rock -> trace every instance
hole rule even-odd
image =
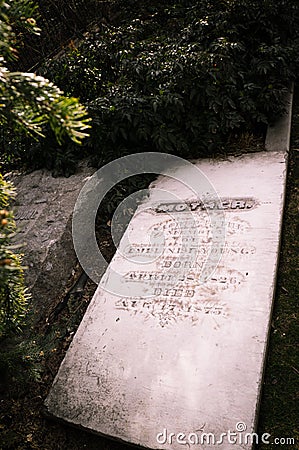
[[[19,231],[13,240],[15,244],[20,245],[19,251],[24,254],[24,265],[29,268],[25,272],[25,280],[32,297],[32,305],[35,311],[37,320],[46,318],[50,306],[56,303],[60,295],[64,290],[69,277],[76,262],[76,257],[73,247],[71,229],[72,212],[78,195],[84,183],[94,170],[85,164],[79,168],[79,172],[67,178],[54,178],[50,172],[45,170],[40,170],[27,174],[11,174],[10,179],[16,188],[17,195],[13,207],[17,226]]]

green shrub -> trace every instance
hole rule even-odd
[[[21,255],[15,253],[11,243],[11,237],[15,234],[16,228],[12,213],[9,209],[9,201],[14,195],[14,190],[11,184],[6,182],[0,174],[0,339],[13,332],[19,331],[24,320],[24,316],[26,311],[27,301],[29,297],[24,286],[24,280]]]
[[[187,0],[159,2],[119,1],[119,26],[105,25],[101,31],[88,34],[75,50],[57,59],[50,60],[40,69],[40,73],[53,80],[66,94],[78,97],[86,106],[93,124],[90,138],[86,139],[80,151],[69,140],[62,146],[57,145],[49,135],[45,141],[29,145],[16,143],[6,136],[2,143],[9,142],[12,155],[37,166],[63,167],[80,156],[93,155],[95,162],[99,165],[124,154],[139,151],[160,151],[173,153],[185,157],[216,154],[236,133],[253,132],[264,132],[266,126],[283,113],[283,99],[291,81],[295,79],[299,67],[298,8],[295,1],[247,0],[240,2],[236,0],[196,1]]]
[[[85,107],[74,97],[67,98],[60,89],[47,79],[32,73],[15,72],[9,71],[7,61],[16,59],[18,43],[23,32],[36,34],[40,31],[33,16],[36,12],[37,5],[32,0],[21,0],[17,2],[12,0],[0,0],[0,126],[2,138],[2,147],[0,163],[10,163],[15,157],[19,162],[22,158],[22,153],[26,140],[22,141],[18,136],[23,132],[27,137],[42,136],[46,126],[52,130],[52,134],[60,144],[65,137],[77,143],[81,143],[82,139],[88,135],[84,132],[89,126]],[[11,243],[11,239],[16,229],[12,214],[9,210],[9,201],[13,196],[13,187],[0,176],[0,338],[12,331],[18,331],[24,315],[28,296],[24,287],[23,269],[21,265],[21,256],[14,253]],[[14,152],[15,146],[20,146],[20,150]]]
[[[257,130],[274,121],[283,111],[283,101],[285,93],[298,70],[298,8],[293,1],[243,1],[221,0],[212,2],[204,1],[200,2],[188,1],[155,3],[149,6],[131,1],[123,5],[123,23],[117,27],[108,26],[100,33],[90,34],[75,51],[47,63],[42,70],[45,75],[55,78],[55,82],[68,93],[80,97],[93,119],[93,129],[90,139],[86,143],[87,151],[97,156],[100,163],[124,153],[144,150],[172,152],[186,157],[217,152],[232,133]]]
[[[0,0],[0,121],[1,139],[0,150],[0,164],[12,162],[16,158],[21,158],[24,145],[18,136],[19,132],[31,137],[43,137],[45,129],[50,129],[58,142],[62,143],[63,139],[67,138],[78,144],[87,136],[86,129],[91,127],[87,124],[90,120],[87,116],[85,107],[79,103],[75,97],[66,97],[62,91],[47,79],[34,73],[27,73],[9,70],[9,61],[15,60],[18,53],[22,32],[36,34],[40,31],[32,15],[36,13],[36,4],[30,0],[20,0],[16,2],[12,0]],[[18,148],[20,144],[21,153]]]

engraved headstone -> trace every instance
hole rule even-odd
[[[37,318],[41,318],[51,305],[58,300],[58,296],[62,293],[76,261],[76,255],[73,248],[71,229],[71,223],[73,210],[78,194],[87,179],[94,171],[83,164],[78,173],[67,178],[62,177],[54,178],[51,173],[45,170],[40,170],[27,174],[13,174],[10,178],[16,188],[16,200],[13,206],[18,232],[14,238],[14,244],[20,245],[19,251],[24,254],[24,265],[29,268],[25,272],[26,283],[32,295],[33,303]]]
[[[252,448],[252,437],[246,435],[255,429],[274,291],[278,256],[286,171],[285,153],[279,152],[262,152],[221,161],[205,160],[194,164],[199,170],[198,179],[190,172],[188,185],[176,180],[188,179],[187,169],[178,167],[174,172],[174,178],[162,176],[152,184],[149,198],[138,208],[121,241],[120,245],[97,290],[60,368],[46,402],[48,414],[91,431],[152,449],[179,449],[184,445],[207,449],[221,445],[224,450]],[[202,177],[203,173],[213,189],[200,195]],[[197,183],[196,196],[190,186]]]

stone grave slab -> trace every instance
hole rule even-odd
[[[173,177],[162,176],[151,185],[149,198],[140,205],[129,225],[81,323],[56,377],[46,401],[47,414],[97,433],[152,449],[180,449],[184,446],[197,448],[250,449],[254,438],[245,435],[255,430],[275,285],[286,178],[286,152],[260,152],[219,161],[204,160],[193,163],[199,174],[184,167],[173,168]],[[189,184],[198,185],[196,198]],[[204,176],[212,189],[204,191],[207,186]]]
[[[48,170],[38,170],[28,174],[12,174],[9,178],[16,188],[16,200],[13,206],[18,232],[14,238],[14,244],[20,245],[20,252],[24,254],[24,265],[29,268],[25,272],[26,283],[32,295],[33,304],[36,310],[36,316],[42,317],[47,308],[55,302],[64,289],[77,260],[72,241],[71,224],[73,209],[79,192],[89,176],[95,171],[83,163],[78,173],[67,178],[63,177],[54,178]]]

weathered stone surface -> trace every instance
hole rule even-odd
[[[153,184],[150,197],[137,211],[122,240],[119,248],[95,294],[61,366],[46,402],[47,412],[59,418],[92,431],[153,449],[180,449],[184,439],[192,447],[196,439],[201,440],[203,433],[213,433],[214,444],[204,442],[200,449],[216,448],[216,443],[225,450],[251,448],[251,438],[247,444],[244,435],[255,430],[265,355],[273,301],[285,188],[286,156],[285,152],[260,152],[219,162],[208,160],[195,163],[211,183],[220,197],[216,198],[204,192],[200,199],[186,186],[172,178],[162,177]],[[211,264],[206,282],[201,278],[209,260]],[[173,174],[180,179],[189,177],[178,169]],[[232,443],[224,434],[230,431],[237,433],[229,438],[238,440]],[[199,175],[193,182],[201,186],[203,177]],[[212,270],[220,255],[221,259],[216,268]]]
[[[14,240],[18,244],[22,245],[20,251],[24,253],[24,264],[29,268],[25,272],[26,282],[32,295],[33,304],[38,318],[43,317],[44,313],[63,291],[67,281],[76,262],[76,257],[73,247],[71,231],[71,221],[73,209],[79,192],[87,178],[94,170],[83,165],[78,173],[68,178],[54,178],[49,171],[39,170],[26,175],[19,175],[15,174],[10,178],[17,190],[17,195],[14,207],[16,221],[19,231]]]

